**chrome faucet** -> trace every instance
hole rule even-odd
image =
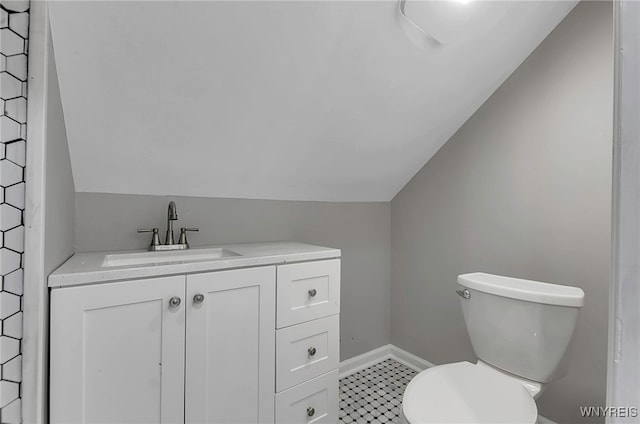
[[[167,230],[164,245],[160,243],[159,232],[158,228],[148,229],[137,229],[138,233],[153,232],[151,244],[150,244],[148,249],[152,251],[178,250],[189,249],[189,243],[187,242],[186,231],[199,231],[199,228],[180,228],[181,232],[177,245],[174,240],[173,229],[173,221],[178,220],[176,205],[174,201],[170,201],[168,206],[167,219]]]

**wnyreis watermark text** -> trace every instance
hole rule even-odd
[[[638,417],[638,407],[606,407],[584,406],[580,406],[580,412],[582,417],[608,417],[629,418],[633,418]]]

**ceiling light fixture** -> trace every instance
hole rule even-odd
[[[398,9],[399,15],[401,19],[401,23],[406,35],[417,45],[422,48],[435,45],[442,46],[442,42],[430,33],[426,31],[407,16],[405,12],[405,7],[407,0],[399,0]],[[460,1],[471,1],[469,0],[457,0]]]

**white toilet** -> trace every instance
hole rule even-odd
[[[477,364],[461,362],[432,367],[416,375],[408,385],[403,396],[402,420],[405,424],[446,423],[519,423],[534,424],[537,420],[536,398],[542,391],[545,384],[561,376],[563,359],[574,331],[579,309],[584,305],[584,292],[578,288],[480,273],[459,275],[457,292],[460,296],[465,321],[475,354],[478,358]]]

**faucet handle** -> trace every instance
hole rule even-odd
[[[159,229],[158,228],[154,228],[152,229],[138,229],[137,231],[138,233],[142,233],[153,232],[152,240],[150,246],[151,247],[160,245],[159,233]]]
[[[199,231],[199,228],[185,228],[183,227],[180,229],[181,233],[179,239],[178,244],[183,244],[188,245],[186,234],[187,231]]]

